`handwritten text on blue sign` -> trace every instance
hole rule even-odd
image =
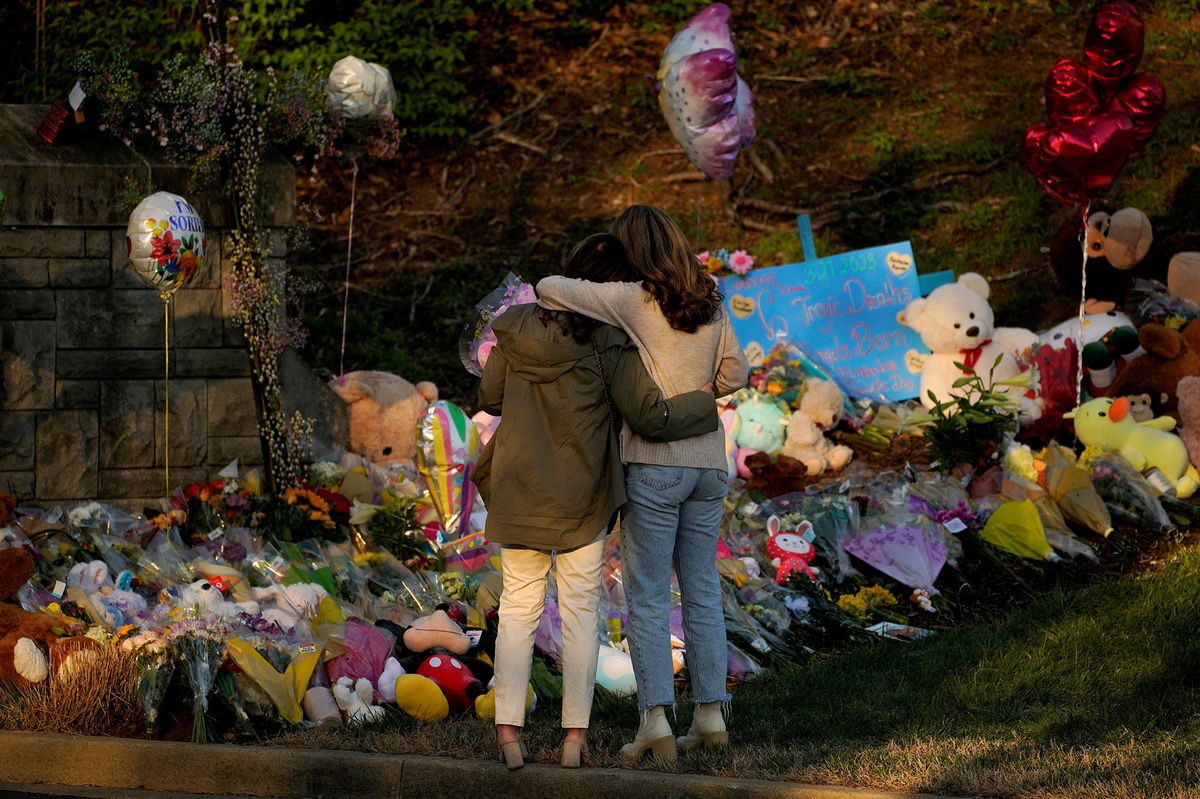
[[[916,397],[919,380],[912,368],[918,355],[928,353],[915,332],[899,323],[896,315],[920,294],[910,243],[905,242],[834,255],[812,261],[755,270],[744,278],[728,277],[719,280],[734,330],[753,365],[779,341],[794,341],[823,364],[850,395],[898,400]]]

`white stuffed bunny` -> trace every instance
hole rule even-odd
[[[360,677],[355,683],[351,678],[343,676],[337,682],[332,689],[335,700],[349,723],[362,723],[376,721],[382,718],[386,712],[382,707],[371,704],[373,696],[373,688],[369,680]]]

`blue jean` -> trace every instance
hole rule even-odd
[[[629,635],[640,710],[675,703],[668,617],[671,601],[670,576],[673,565],[681,589],[685,644],[685,658],[691,679],[693,699],[698,703],[730,700],[726,691],[727,651],[721,585],[715,562],[719,527],[728,486],[724,472],[715,469],[641,464],[629,464],[626,482],[627,501],[622,516],[622,570],[629,615]]]

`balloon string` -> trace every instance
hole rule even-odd
[[[163,303],[164,311],[164,392],[165,396],[164,411],[164,476],[166,488],[166,494],[169,498],[171,492],[171,486],[169,474],[169,378],[170,369],[169,348],[169,299],[164,299]]]
[[[695,210],[696,214],[694,250],[699,253],[701,236],[701,213],[703,192],[706,181],[701,181],[698,185]]]
[[[345,373],[344,364],[344,358],[347,334],[349,281],[350,275],[356,193],[356,185],[358,170],[357,160],[352,157],[352,176],[351,199],[349,218],[349,227],[344,286],[343,313],[339,367],[339,381]]]
[[[1087,220],[1089,215],[1090,201],[1084,205],[1082,217],[1081,250],[1082,263],[1081,274],[1081,293],[1078,311],[1077,356],[1076,405],[1082,404],[1082,390],[1084,370],[1083,351],[1083,336],[1087,291],[1087,280],[1088,244],[1087,237],[1088,231]]]

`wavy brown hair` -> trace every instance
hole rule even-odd
[[[624,246],[630,265],[641,279],[644,287],[654,298],[672,328],[690,333],[718,318],[724,298],[710,277],[703,272],[686,237],[675,221],[663,210],[654,206],[634,205],[626,209],[611,226],[611,232]]]
[[[564,276],[598,283],[609,282],[631,282],[638,279],[626,257],[622,244],[614,235],[601,233],[590,235],[578,243],[568,254],[564,262],[562,271]],[[539,308],[539,316],[544,324],[557,323],[563,333],[570,336],[579,344],[587,343],[600,322],[578,313]]]

